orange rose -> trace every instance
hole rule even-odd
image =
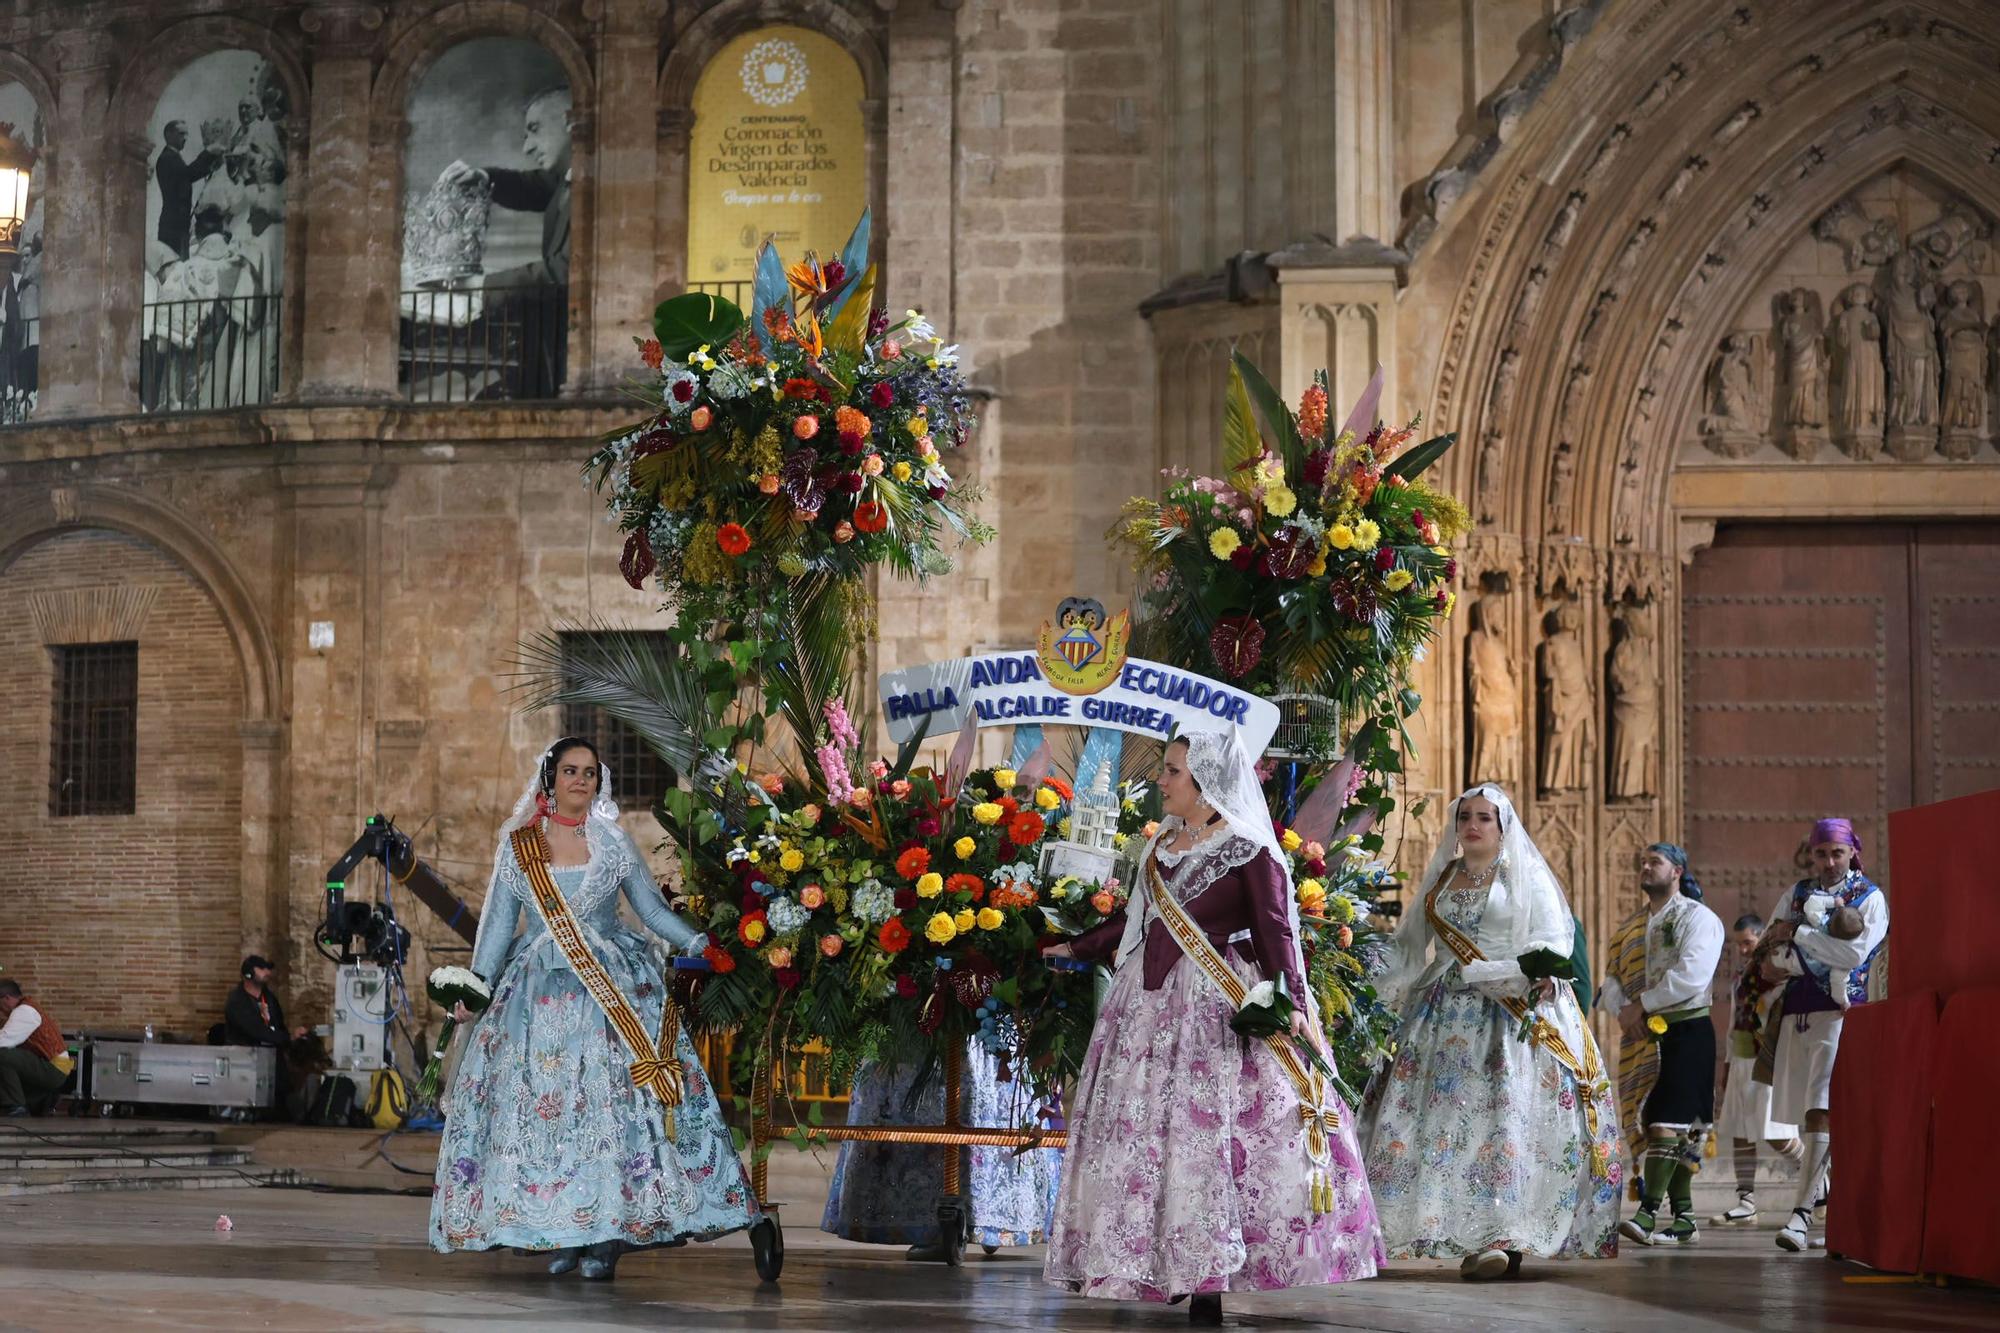
[[[1345,949],[1351,948],[1353,943],[1353,931],[1350,925],[1341,925],[1336,936],[1338,947]]]
[[[798,440],[805,441],[811,441],[819,432],[820,424],[816,416],[806,415],[796,419],[793,425],[793,433]]]
[[[1102,914],[1108,915],[1114,911],[1117,905],[1116,899],[1112,893],[1106,890],[1101,890],[1092,896],[1091,903],[1094,909]]]
[[[782,485],[780,474],[770,473],[764,473],[758,479],[758,488],[761,493],[768,496],[777,494]]]
[[[819,948],[823,956],[830,958],[838,956],[844,948],[844,941],[841,935],[830,933],[820,937]]]
[[[742,556],[751,549],[752,541],[748,531],[740,524],[731,522],[724,524],[718,529],[716,539],[718,546],[723,553],[733,558]]]
[[[915,880],[929,869],[930,852],[922,847],[910,847],[898,856],[896,863],[898,873],[907,879]]]
[[[906,949],[911,941],[911,936],[908,929],[899,918],[892,918],[880,927],[877,937],[878,944],[886,953],[897,954]]]

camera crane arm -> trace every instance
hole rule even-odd
[[[324,933],[329,939],[343,935],[343,907],[347,880],[365,861],[380,861],[395,881],[444,920],[446,925],[469,945],[475,941],[478,915],[458,898],[426,863],[416,856],[410,837],[398,830],[388,818],[378,813],[370,817],[362,834],[326,874],[327,910]]]

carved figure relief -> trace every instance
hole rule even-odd
[[[1639,522],[1640,488],[1640,466],[1637,455],[1626,458],[1619,466],[1620,473],[1614,505],[1614,542],[1619,545],[1630,545],[1636,542]]]
[[[1886,435],[1888,450],[1899,459],[1919,460],[1933,451],[1937,443],[1939,368],[1933,311],[1935,295],[1920,258],[1907,249],[1896,255],[1884,271],[1883,291],[1887,378]]]
[[[1940,339],[1944,350],[1944,383],[1941,410],[1941,449],[1947,457],[1957,460],[1971,459],[1986,439],[1988,418],[1986,328],[1981,284],[1971,279],[1958,279],[1946,286],[1939,318]]]
[[[1574,459],[1572,447],[1568,442],[1559,444],[1552,460],[1547,496],[1547,531],[1554,533],[1568,533],[1573,531],[1571,507],[1574,487]]]
[[[1867,283],[1851,283],[1835,301],[1829,338],[1831,349],[1830,423],[1832,436],[1839,448],[1855,459],[1875,458],[1882,448],[1885,383],[1882,350],[1882,327],[1875,308],[1875,295]]]
[[[1513,659],[1504,634],[1504,606],[1499,595],[1488,591],[1472,603],[1471,629],[1466,642],[1466,677],[1471,729],[1470,760],[1467,783],[1491,781],[1510,788],[1517,782],[1516,758],[1521,727],[1519,687]]]
[[[1818,295],[1802,286],[1777,297],[1777,341],[1782,350],[1784,391],[1779,418],[1779,444],[1790,455],[1804,462],[1814,457],[1825,438],[1826,406],[1826,356]]]
[[[1610,698],[1610,764],[1608,792],[1612,799],[1639,799],[1657,794],[1660,679],[1648,610],[1634,606],[1615,622],[1622,627],[1608,665],[1608,686]]]
[[[1727,458],[1745,458],[1760,444],[1769,413],[1765,386],[1768,374],[1765,342],[1761,333],[1738,331],[1725,336],[1709,371],[1707,383],[1707,413],[1700,422],[1700,431],[1711,450]]]
[[[1545,794],[1583,789],[1587,782],[1590,721],[1593,705],[1590,671],[1579,630],[1581,617],[1574,602],[1562,601],[1547,615],[1547,636],[1538,653],[1541,701],[1540,788]]]
[[[1489,524],[1498,521],[1497,508],[1503,484],[1501,473],[1504,438],[1501,432],[1494,430],[1487,433],[1482,442],[1478,460],[1478,473],[1476,487],[1480,521]]]
[[[1900,247],[1894,220],[1885,217],[1870,219],[1853,200],[1844,200],[1826,212],[1814,223],[1813,233],[1821,240],[1839,244],[1843,247],[1846,265],[1850,272],[1864,267],[1878,267],[1887,262]]]

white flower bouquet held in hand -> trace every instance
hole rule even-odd
[[[484,1012],[492,1002],[491,989],[477,974],[463,967],[447,966],[434,969],[427,978],[426,989],[431,1000],[446,1009],[447,1015],[440,1037],[416,1089],[413,1101],[420,1106],[435,1106],[439,1094],[443,1061],[458,1024],[455,1014],[458,1006],[474,1014]]]

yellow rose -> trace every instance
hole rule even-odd
[[[1297,498],[1295,493],[1287,487],[1280,485],[1267,492],[1264,498],[1265,509],[1272,515],[1282,519],[1292,514],[1297,507]]]
[[[1241,538],[1233,528],[1224,527],[1216,530],[1209,539],[1209,548],[1213,556],[1219,560],[1227,560],[1241,546]]]
[[[899,460],[892,465],[891,472],[897,482],[908,482],[913,474],[913,469],[908,462]]]
[[[1656,1014],[1648,1017],[1645,1025],[1648,1031],[1656,1036],[1663,1035],[1667,1030],[1669,1025],[1665,1018]]]
[[[1379,543],[1381,534],[1379,526],[1371,519],[1363,519],[1354,527],[1354,537],[1356,549],[1363,550],[1371,550]]]
[[[1307,878],[1300,883],[1298,887],[1299,897],[1303,900],[1309,897],[1324,899],[1326,892],[1323,882],[1315,878]]]
[[[1286,852],[1296,852],[1304,840],[1293,830],[1287,829],[1282,836],[1281,845]]]
[[[951,915],[940,912],[933,915],[926,924],[925,935],[932,943],[942,945],[950,942],[959,931]]]
[[[956,930],[962,933],[973,929],[976,921],[976,915],[972,908],[962,908],[953,916],[953,924]]]
[[[970,836],[961,836],[953,845],[953,850],[956,856],[962,860],[969,859],[974,853],[976,849],[975,841]]]
[[[1036,806],[1040,809],[1046,811],[1056,810],[1061,803],[1061,798],[1057,792],[1051,788],[1045,786],[1038,789],[1034,798]]]
[[[1004,790],[1010,790],[1017,784],[1017,772],[1009,768],[999,768],[994,771],[993,777],[996,784]]]
[[[1392,593],[1400,592],[1409,587],[1414,580],[1414,576],[1408,570],[1399,568],[1391,571],[1387,574],[1384,580],[1385,587]]]
[[[998,910],[991,907],[983,907],[977,912],[976,920],[977,928],[989,931],[1000,928],[1004,921],[1004,915]]]
[[[1329,543],[1335,549],[1344,550],[1351,549],[1355,543],[1355,533],[1344,524],[1335,524],[1327,533]]]
[[[1002,809],[997,803],[981,802],[973,806],[971,812],[974,819],[982,825],[994,825],[999,821],[1003,813]]]
[[[935,898],[941,895],[943,884],[943,877],[937,872],[927,872],[916,879],[915,890],[918,896],[924,898]]]
[[[779,863],[781,869],[786,872],[796,872],[803,868],[805,858],[802,852],[794,848],[787,848],[781,852]]]

